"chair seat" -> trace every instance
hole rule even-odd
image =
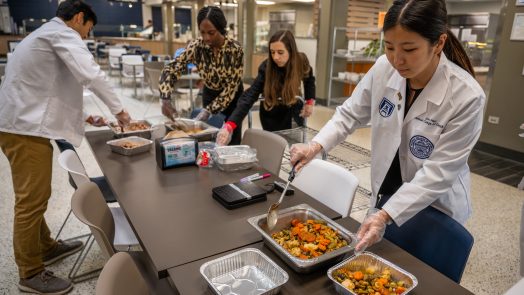
[[[116,250],[121,247],[125,247],[129,246],[138,245],[139,243],[133,231],[124,214],[124,213],[120,207],[110,207],[111,212],[115,223],[115,231],[113,243]]]
[[[429,206],[418,213],[399,227],[395,224],[388,225],[385,232],[384,237],[398,246],[459,284],[471,250],[474,242],[473,236],[459,223],[449,216],[435,208]]]
[[[109,185],[107,182],[106,178],[104,176],[101,176],[97,177],[93,177],[89,179],[96,184],[99,188],[101,191],[106,202],[109,203],[117,202],[117,201],[114,194]]]

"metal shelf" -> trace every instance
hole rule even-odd
[[[331,77],[331,80],[334,81],[335,81],[351,85],[356,85],[359,83],[355,83],[351,81],[345,79],[341,79],[337,77]]]
[[[348,56],[344,54],[340,54],[334,53],[333,56],[334,58],[338,58],[347,59],[345,60],[349,62],[360,63],[364,63],[375,62],[377,58],[373,57],[362,57],[352,56]]]
[[[357,83],[352,82],[348,80],[337,78],[333,72],[336,58],[339,64],[341,59],[345,60],[348,64],[351,63],[351,71],[354,71],[355,64],[366,63],[372,63],[376,62],[377,58],[375,57],[351,56],[346,55],[348,54],[337,54],[335,46],[337,37],[342,37],[346,38],[346,34],[349,32],[354,33],[354,37],[350,39],[352,39],[356,42],[359,38],[358,36],[360,32],[375,32],[380,33],[380,41],[381,43],[383,38],[382,29],[373,27],[361,28],[354,28],[338,27],[334,27],[333,32],[332,46],[331,61],[329,67],[329,71],[330,79],[328,85],[328,89],[327,106],[329,106],[331,101],[332,91],[332,86],[333,82],[343,83],[349,85],[357,85]]]

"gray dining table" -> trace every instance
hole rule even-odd
[[[257,172],[266,173],[267,171],[259,166],[246,170],[234,172],[225,172],[215,168],[200,168],[194,165],[163,170],[159,168],[156,161],[154,148],[145,153],[129,156],[125,156],[112,152],[106,142],[113,139],[113,133],[109,130],[86,132],[87,141],[120,206],[123,210],[144,251],[150,259],[159,278],[167,277],[169,269],[262,241],[260,234],[247,222],[247,218],[265,213],[271,204],[277,201],[280,194],[276,191],[267,195],[267,200],[236,209],[228,210],[212,197],[212,188],[239,181],[243,177]],[[286,197],[280,207],[289,207],[306,203],[331,219],[340,219],[341,215],[301,191],[297,190],[293,196]],[[279,178],[272,174],[271,177],[254,182],[261,187]]]

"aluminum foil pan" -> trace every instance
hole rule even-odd
[[[387,268],[391,274],[391,278],[395,281],[402,280],[405,284],[406,289],[401,295],[407,294],[417,286],[418,282],[415,276],[396,265],[370,252],[364,252],[357,256],[352,256],[349,258],[330,268],[327,273],[328,277],[332,280],[335,285],[335,288],[339,294],[350,295],[358,294],[341,285],[333,276],[333,274],[337,269],[347,268],[352,271],[363,270],[370,267],[374,269],[376,273],[380,273]]]
[[[252,168],[257,163],[256,150],[251,148],[247,145],[234,145],[232,146],[221,146],[215,147],[213,155],[213,160],[217,165],[220,170],[227,171],[236,171],[248,169]]]
[[[210,288],[217,294],[225,295],[229,294],[233,295],[238,294],[251,294],[255,295],[262,294],[277,294],[281,286],[287,282],[289,278],[288,274],[268,257],[258,249],[252,248],[246,248],[205,263],[200,268],[200,273],[208,283]]]
[[[146,128],[148,129],[134,130],[124,130],[119,126],[117,122],[111,122],[108,124],[109,128],[113,131],[115,137],[118,138],[126,137],[131,136],[136,136],[144,138],[149,139],[151,138],[152,126],[147,120],[137,120],[131,122],[130,125],[135,125],[142,124],[148,127]]]
[[[199,141],[214,141],[219,129],[204,122],[190,119],[180,118],[176,119],[177,123],[173,122],[165,122],[166,130],[166,134],[170,131],[176,130],[180,130],[186,132],[189,136],[198,140]]]
[[[255,229],[261,233],[265,244],[271,249],[291,267],[295,271],[301,273],[307,273],[315,270],[323,266],[335,263],[343,259],[344,255],[353,250],[356,244],[356,236],[345,228],[340,225],[306,204],[302,204],[284,209],[278,211],[278,221],[274,228],[270,231],[267,225],[267,214],[265,214],[249,218],[248,221]],[[291,220],[295,218],[301,220],[314,219],[323,220],[332,228],[338,231],[339,235],[346,241],[348,245],[314,258],[310,259],[301,259],[292,255],[272,238],[272,234],[290,226]]]
[[[106,143],[110,146],[112,151],[124,155],[129,156],[149,151],[149,150],[153,143],[151,140],[136,136],[127,137],[108,141]],[[132,145],[138,145],[135,147],[126,147],[125,144],[129,143]]]

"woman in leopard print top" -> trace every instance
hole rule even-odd
[[[162,100],[162,113],[170,118],[176,111],[170,103],[171,94],[178,79],[187,70],[187,65],[191,63],[195,64],[204,82],[203,97],[203,110],[197,115],[196,120],[206,121],[211,114],[222,113],[227,119],[235,109],[238,99],[243,91],[242,79],[243,71],[243,50],[238,42],[227,37],[226,32],[227,22],[223,13],[219,7],[208,6],[203,8],[199,12],[197,19],[201,37],[191,42],[183,53],[163,69],[160,79],[160,96]],[[239,127],[238,133],[234,134],[231,144],[240,144],[241,132]]]

